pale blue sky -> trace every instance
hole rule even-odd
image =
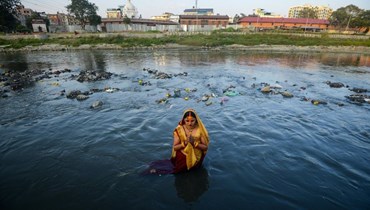
[[[245,0],[198,0],[198,8],[213,8],[215,13],[232,16],[242,13],[247,15],[253,13],[253,9],[262,8],[266,11],[282,15],[287,18],[289,7],[306,4],[310,4],[315,6],[319,6],[323,5],[331,7],[335,10],[341,7],[344,7],[352,3],[362,9],[370,10],[370,0],[350,0],[352,1],[344,0],[279,0],[281,1],[273,0],[267,1]],[[184,9],[195,7],[195,0],[130,0],[138,8],[139,14],[141,14],[143,18],[150,18],[151,16],[160,15],[165,12],[170,12],[175,14],[179,14],[183,13]],[[40,12],[44,11],[48,13],[56,13],[57,11],[66,13],[65,6],[69,4],[71,0],[20,0],[27,7]],[[98,14],[104,18],[106,15],[106,8],[116,8],[120,5],[124,5],[127,0],[89,0],[89,2],[95,3],[99,8]]]

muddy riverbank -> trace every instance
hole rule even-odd
[[[0,46],[0,52],[8,52],[41,51],[55,51],[78,50],[88,50],[92,49],[111,50],[134,50],[136,49],[141,50],[146,49],[150,50],[163,49],[195,49],[206,49],[212,51],[230,50],[239,51],[249,51],[272,52],[302,52],[325,53],[349,53],[366,54],[370,54],[370,47],[362,46],[305,46],[283,45],[260,45],[248,46],[233,44],[235,45],[230,45],[214,47],[200,46],[191,46],[175,44],[171,44],[151,46],[143,46],[127,47],[123,47],[117,44],[102,44],[94,45],[86,44],[78,46],[70,46],[58,44],[46,44],[48,45],[32,46],[28,46],[21,48],[17,49],[11,48],[7,48],[7,46]]]

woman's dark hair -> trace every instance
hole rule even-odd
[[[189,111],[185,113],[182,120],[183,122],[187,116],[188,117],[190,113],[190,117],[191,115],[196,121],[196,115],[193,113],[195,112]]]

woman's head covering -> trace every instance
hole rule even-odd
[[[196,113],[194,109],[190,109],[190,108],[185,110],[181,119],[179,123],[179,125],[184,125],[184,121],[182,120],[186,117],[185,115],[189,112],[195,113],[194,114],[196,118],[197,123],[199,127],[199,128],[203,134],[205,138],[207,145],[207,147],[209,143],[209,139],[208,132],[201,120],[197,113]]]

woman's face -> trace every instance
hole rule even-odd
[[[195,118],[191,116],[190,117],[186,117],[184,120],[186,126],[190,127],[194,127],[196,123],[196,118]]]

